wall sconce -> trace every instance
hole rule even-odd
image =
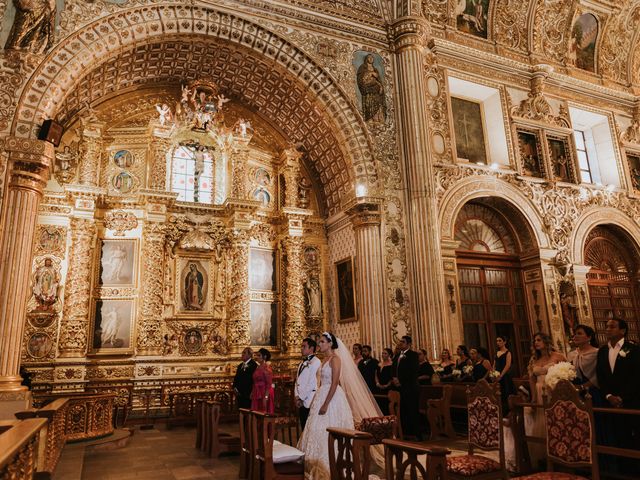
[[[455,288],[451,280],[449,280],[447,286],[447,290],[449,294],[450,298],[449,305],[451,313],[455,313],[456,311],[456,303],[454,293],[455,295]]]

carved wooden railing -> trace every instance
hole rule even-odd
[[[70,402],[69,398],[60,398],[39,409],[31,409],[18,412],[14,415],[19,419],[23,420],[33,418],[43,418],[49,420],[44,429],[43,436],[44,440],[39,443],[39,449],[37,470],[40,477],[52,475],[55,469],[67,439],[65,431],[65,422]]]
[[[167,421],[167,427],[170,428],[175,425],[188,425],[196,423],[196,400],[211,401],[219,402],[221,405],[221,421],[229,420],[230,418],[237,419],[237,413],[234,408],[235,396],[233,390],[224,391],[220,391],[204,389],[193,389],[189,390],[180,390],[168,393],[169,413],[169,417]]]
[[[36,474],[38,459],[38,442],[47,422],[46,419],[35,418],[20,421],[2,422],[0,426],[0,480],[14,480],[31,479]]]

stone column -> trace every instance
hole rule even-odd
[[[148,189],[163,191],[167,190],[167,157],[171,150],[172,146],[170,135],[172,130],[168,127],[162,126],[152,121],[149,126],[150,130],[150,140],[148,154],[148,163],[149,167],[148,176]]]
[[[231,269],[232,273],[228,299],[229,305],[228,345],[239,350],[251,344],[250,328],[250,313],[249,280],[248,272],[249,264],[249,238],[247,230],[236,230],[233,231],[232,238],[231,254],[232,264]]]
[[[60,357],[67,358],[80,358],[85,356],[89,345],[89,331],[92,263],[93,253],[96,246],[97,227],[93,218],[73,217],[71,221],[71,245],[69,255],[69,268],[66,279],[64,305],[60,328],[60,336],[58,348]]]
[[[288,353],[292,353],[297,352],[298,347],[306,336],[305,319],[304,275],[302,261],[303,240],[301,236],[288,236],[282,240],[282,244],[286,261],[285,300],[283,340],[285,349]]]
[[[164,258],[165,224],[153,222],[147,222],[143,227],[142,272],[143,283],[142,288],[141,315],[137,330],[137,355],[161,355],[163,348],[162,323],[163,305],[163,285],[164,275],[163,264]]]
[[[248,149],[249,140],[240,138],[235,141],[232,156],[232,162],[231,183],[230,196],[234,199],[245,200],[249,197],[247,188],[248,184],[247,177],[247,164],[249,157],[249,147]]]
[[[300,157],[303,155],[294,148],[288,148],[283,151],[280,158],[281,165],[280,172],[284,177],[285,181],[285,201],[284,206],[293,208],[298,207],[298,181],[300,169]]]
[[[103,146],[102,135],[105,123],[96,121],[83,122],[82,138],[80,148],[80,156],[78,181],[81,185],[94,186],[98,186],[100,161]]]
[[[4,146],[9,155],[8,183],[0,223],[0,418],[6,418],[5,413],[25,407],[24,403],[27,399],[26,389],[22,387],[19,372],[22,341],[28,295],[34,237],[39,205],[49,174],[54,157],[54,149],[52,144],[38,140],[31,140],[8,137]]]
[[[347,208],[347,213],[350,217],[354,229],[356,253],[355,264],[355,282],[357,303],[359,310],[357,314],[360,326],[360,338],[365,342],[370,344],[378,356],[383,349],[391,344],[391,334],[388,322],[388,313],[386,299],[384,261],[380,228],[381,218],[381,199],[360,197],[351,203]]]
[[[407,219],[407,251],[413,315],[412,328],[415,344],[429,349],[431,354],[437,354],[444,343],[445,333],[447,329],[444,290],[441,285],[443,274],[440,246],[437,210],[434,185],[435,181],[432,160],[432,144],[429,140],[430,134],[426,101],[426,88],[423,73],[426,60],[426,34],[428,27],[425,20],[417,17],[405,17],[397,20],[391,27],[395,49],[399,99],[398,107],[401,154],[406,185]]]

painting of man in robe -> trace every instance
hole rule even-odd
[[[542,167],[542,158],[539,138],[537,133],[519,130],[517,133],[519,152],[523,170],[523,174],[527,176],[538,177],[543,177],[544,171]]]
[[[251,302],[250,307],[250,311],[251,329],[250,333],[251,339],[251,344],[257,346],[273,346],[277,344],[277,304],[266,302]]]
[[[573,182],[573,172],[569,147],[566,139],[558,138],[549,138],[548,141],[550,156],[555,180],[563,182]]]
[[[490,0],[458,0],[454,11],[454,15],[457,20],[457,26],[458,30],[486,39],[488,35],[488,16]]]
[[[134,308],[134,300],[97,300],[96,305],[93,334],[93,348],[97,351],[107,349],[129,349],[131,346],[131,325]]]
[[[451,102],[456,142],[457,158],[464,159],[476,163],[486,163],[487,159],[482,111],[481,103],[479,103],[454,97],[451,97]]]
[[[112,240],[104,239],[102,243],[100,269],[100,283],[104,286],[118,286],[133,285],[135,277],[135,254],[136,244],[135,240]]]
[[[189,261],[183,269],[181,276],[182,280],[181,285],[182,290],[181,294],[182,306],[184,311],[204,311],[207,298],[207,274],[205,269],[199,261]]]
[[[384,123],[386,118],[387,113],[384,86],[384,67],[381,55],[361,51],[357,51],[355,55],[353,63],[356,69],[357,91],[356,91],[364,120],[376,123]]]
[[[598,34],[598,22],[595,16],[589,13],[585,13],[577,19],[573,26],[569,52],[569,62],[577,67],[588,71],[595,72],[595,51]]]
[[[356,319],[355,302],[354,275],[352,258],[348,258],[335,264],[337,285],[338,309],[338,315],[339,321],[344,322],[353,321]]]

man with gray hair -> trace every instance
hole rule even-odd
[[[238,366],[233,382],[233,386],[237,399],[238,408],[242,408],[251,409],[251,394],[253,386],[253,374],[258,365],[253,359],[253,352],[250,347],[246,347],[242,352],[241,356],[242,362]]]

